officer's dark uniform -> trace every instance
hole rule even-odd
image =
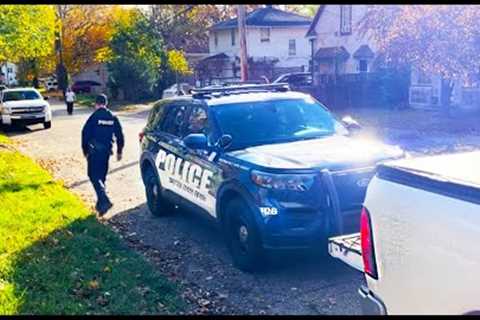
[[[87,158],[88,166],[88,176],[97,194],[97,203],[96,208],[100,214],[104,214],[112,205],[105,191],[105,182],[108,169],[109,157],[113,154],[112,149],[113,135],[115,135],[117,146],[117,153],[121,155],[124,145],[124,138],[121,126],[118,118],[111,113],[111,111],[105,108],[98,108],[88,119],[82,130],[82,149],[84,154]],[[96,103],[107,105],[107,100],[105,94],[97,97]]]

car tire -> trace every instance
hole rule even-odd
[[[175,206],[167,200],[162,197],[161,192],[161,186],[159,180],[155,174],[152,169],[147,169],[145,176],[145,187],[148,207],[152,215],[157,216],[163,216],[167,215],[171,213],[175,210]]]
[[[252,272],[260,271],[264,265],[265,254],[254,218],[253,214],[244,201],[239,199],[233,199],[226,208],[227,218],[226,227],[228,246],[231,255],[235,266],[240,270],[251,273]]]
[[[51,121],[48,121],[43,123],[44,127],[44,129],[50,129],[51,127]]]

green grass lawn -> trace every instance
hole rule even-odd
[[[124,101],[114,100],[109,97],[110,99],[108,107],[112,110],[117,111],[126,111],[135,110],[137,104],[152,104],[159,99],[147,99],[136,102],[128,101]],[[77,104],[89,107],[94,107],[95,102],[96,94],[80,93],[76,95],[76,104]]]
[[[4,135],[3,136],[0,132],[0,144],[10,144],[11,141]]]
[[[95,102],[96,95],[94,94],[80,93],[76,95],[76,103],[82,105],[89,107],[93,107]]]
[[[124,245],[116,234],[107,227],[97,222],[95,217],[78,197],[67,190],[48,173],[30,159],[17,152],[1,147],[1,143],[7,139],[0,135],[0,314],[132,314],[173,313],[184,308],[184,304],[177,294],[177,288],[157,273],[149,263]]]

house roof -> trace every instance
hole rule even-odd
[[[312,19],[290,12],[284,11],[271,7],[266,7],[254,10],[246,15],[246,26],[263,26],[278,27],[301,26],[310,26]],[[211,27],[211,30],[229,29],[238,27],[238,23],[237,18],[232,19],[220,22]]]
[[[350,57],[350,53],[342,46],[338,47],[327,47],[319,48],[315,54],[314,56],[316,60],[327,59],[331,59],[335,58],[342,59],[347,59]]]
[[[222,52],[223,53],[220,53],[205,57],[206,58],[201,59],[201,61],[209,61],[223,59],[229,59],[229,56],[226,54]]]
[[[353,57],[357,59],[368,58],[366,59],[372,58],[375,56],[374,53],[368,45],[362,45],[354,52]]]
[[[320,5],[317,11],[311,24],[310,25],[309,29],[307,32],[306,37],[316,36],[315,26],[317,25],[318,21],[324,10],[326,6],[327,5]]]

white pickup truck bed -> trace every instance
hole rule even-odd
[[[480,152],[464,153],[400,160],[379,166],[376,175],[369,184],[364,205],[369,212],[372,232],[375,261],[378,272],[378,280],[366,275],[368,287],[363,291],[383,306],[384,313],[393,314],[453,314],[480,313]],[[357,268],[362,255],[358,253],[358,234],[330,238],[329,245],[330,254]]]

